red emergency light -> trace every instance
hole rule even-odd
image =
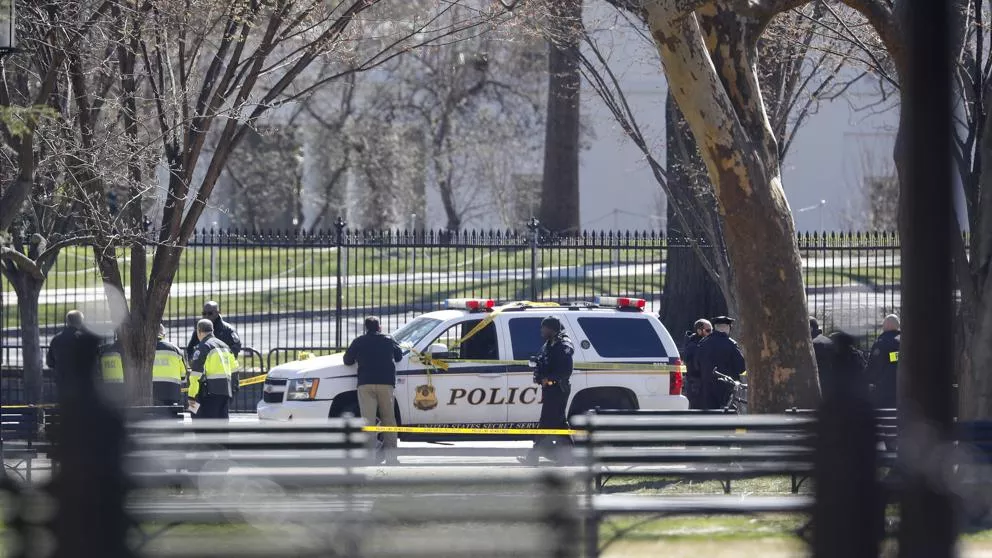
[[[491,310],[495,305],[495,301],[491,299],[473,299],[465,298],[463,299],[449,299],[444,302],[444,307],[450,309],[465,309],[473,311],[484,310]]]
[[[634,308],[642,310],[646,307],[646,300],[644,299],[623,297],[597,297],[594,302],[600,306],[612,306],[618,308]]]
[[[674,370],[669,373],[669,395],[682,395],[684,384],[683,363],[680,358],[676,358],[670,363],[678,369]]]

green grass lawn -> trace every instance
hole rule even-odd
[[[184,251],[174,284],[187,284],[190,295],[171,299],[166,310],[166,319],[197,316],[204,298],[219,298],[227,315],[239,315],[301,311],[325,312],[335,308],[337,293],[332,287],[339,267],[337,247],[257,247],[233,246],[220,248],[193,247]],[[446,298],[469,296],[489,297],[502,301],[531,298],[531,285],[526,276],[500,280],[466,280],[458,273],[477,276],[484,272],[503,269],[530,270],[530,249],[513,246],[505,248],[434,247],[429,249],[394,247],[347,248],[340,253],[344,277],[393,275],[401,283],[345,287],[342,297],[344,308],[379,306],[427,308]],[[658,241],[630,241],[631,249],[563,247],[539,250],[537,265],[542,269],[635,266],[612,278],[608,272],[597,277],[551,277],[538,279],[538,296],[545,299],[590,299],[598,295],[649,295],[661,292],[665,275],[657,271],[667,252]],[[90,248],[72,247],[63,249],[44,286],[46,290],[96,288],[102,283]],[[859,284],[870,286],[898,284],[901,274],[898,267],[855,267],[810,267],[805,270],[806,285],[811,288]],[[62,301],[40,305],[41,325],[58,324],[67,310],[78,307],[93,315],[106,315],[104,301],[80,302],[68,292]],[[228,293],[213,293],[205,283],[216,281],[251,281],[264,279],[281,281],[275,285],[248,284]],[[848,255],[869,263],[877,260],[878,252],[858,251]],[[125,283],[131,267],[124,250],[117,251]],[[19,321],[15,312],[5,311],[2,327],[15,327]],[[5,293],[13,290],[6,279],[0,279],[0,287]],[[434,273],[435,277],[415,278],[413,274]],[[830,262],[829,253],[820,260]]]
[[[437,309],[437,302],[447,298],[472,297],[492,297],[502,301],[530,298],[528,282],[520,280],[506,281],[466,281],[449,284],[381,284],[343,288],[343,308],[383,307],[418,308],[426,310]],[[215,296],[223,305],[224,313],[231,316],[265,313],[277,313],[303,311],[330,312],[336,308],[336,289],[324,288],[306,288],[306,280],[300,280],[298,289],[276,289]],[[538,292],[539,298],[593,298],[600,295],[654,294],[662,291],[664,275],[632,275],[621,278],[549,280],[542,281]],[[83,302],[79,304],[69,301],[40,305],[39,314],[42,325],[61,323],[63,317],[68,310],[78,308],[88,315],[97,316],[106,315],[106,304],[102,301]],[[193,318],[199,315],[204,300],[213,296],[208,289],[204,289],[194,296],[171,298],[166,308],[165,319]],[[4,312],[3,327],[16,327],[19,322],[16,312]]]
[[[530,299],[530,282],[521,278],[510,280],[458,280],[446,283],[435,280],[343,287],[343,308],[383,307],[436,308],[436,304],[447,298],[470,297],[489,297],[501,301]],[[193,296],[174,297],[169,301],[165,313],[165,319],[198,317],[203,300],[216,297],[223,305],[224,313],[232,316],[303,311],[326,312],[336,309],[336,288],[308,287],[310,278],[298,276],[289,280],[287,287],[253,291],[258,285],[250,285],[238,293],[212,293],[208,287],[193,288]],[[537,286],[539,299],[591,299],[598,296],[651,295],[662,292],[665,280],[664,274],[631,274],[626,276],[558,279],[541,279]],[[879,268],[860,276],[837,272],[819,273],[807,276],[807,287],[847,285],[856,282],[869,285],[898,283],[898,270]],[[64,301],[39,306],[41,325],[59,324],[66,311],[76,307],[93,316],[107,315],[106,304],[102,300],[77,303],[69,295]],[[16,312],[4,312],[3,327],[15,327],[19,323]]]

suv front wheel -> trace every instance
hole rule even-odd
[[[573,401],[570,409],[568,415],[570,417],[584,414],[593,409],[628,410],[636,410],[637,407],[631,395],[618,389],[604,389],[600,390],[592,390],[578,394]]]

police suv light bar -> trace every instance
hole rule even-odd
[[[646,305],[646,299],[619,297],[595,297],[595,303],[600,306],[610,306],[618,308],[631,308],[644,309]]]
[[[450,309],[484,310],[491,310],[495,305],[495,301],[491,299],[466,299],[447,299],[444,303],[444,307]]]

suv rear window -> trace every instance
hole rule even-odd
[[[583,317],[578,319],[579,324],[584,331],[589,341],[600,356],[606,358],[667,358],[667,354],[661,339],[650,321],[646,319],[634,318],[604,317]]]
[[[509,328],[513,354],[513,360],[527,360],[531,357],[539,353],[544,342],[541,336],[541,323],[544,317],[520,317],[509,320]]]

